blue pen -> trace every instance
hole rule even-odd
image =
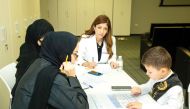
[[[89,87],[89,88],[93,88],[94,87],[84,82],[81,84],[83,84]]]

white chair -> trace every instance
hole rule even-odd
[[[5,79],[0,75],[0,109],[11,109],[11,103],[12,99],[11,90],[8,85]]]
[[[10,89],[12,90],[12,89],[14,85],[16,80],[15,76],[16,70],[16,63],[14,62],[12,63],[11,63],[0,69],[0,74],[7,83]],[[0,109],[2,109],[1,107]]]
[[[189,109],[190,109],[190,84],[189,82],[188,91],[188,105]]]

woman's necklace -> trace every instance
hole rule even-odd
[[[101,40],[98,41],[97,39],[97,43],[100,47],[101,46],[103,41]]]

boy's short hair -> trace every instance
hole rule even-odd
[[[170,69],[172,64],[172,60],[171,56],[168,51],[164,48],[160,46],[155,46],[157,47],[153,47],[149,49],[149,50],[145,52],[142,58],[141,63],[144,65],[151,66],[157,69],[158,70],[160,70],[162,68],[166,68]]]

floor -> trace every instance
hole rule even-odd
[[[133,36],[129,37],[124,37],[126,38],[122,37],[116,38],[117,39],[116,43],[117,49],[117,53],[118,57],[119,55],[123,56],[124,64],[124,70],[136,81],[140,84],[145,83],[148,79],[148,78],[143,70],[140,69],[140,55],[139,57],[140,51],[140,37],[138,36]]]
[[[145,83],[148,79],[147,75],[145,73],[140,67],[140,36],[129,36],[125,37],[116,37],[117,54],[119,57],[119,55],[123,56],[124,64],[124,69],[128,74],[129,75],[136,81],[140,84]],[[187,106],[184,106],[184,109],[188,109]]]

